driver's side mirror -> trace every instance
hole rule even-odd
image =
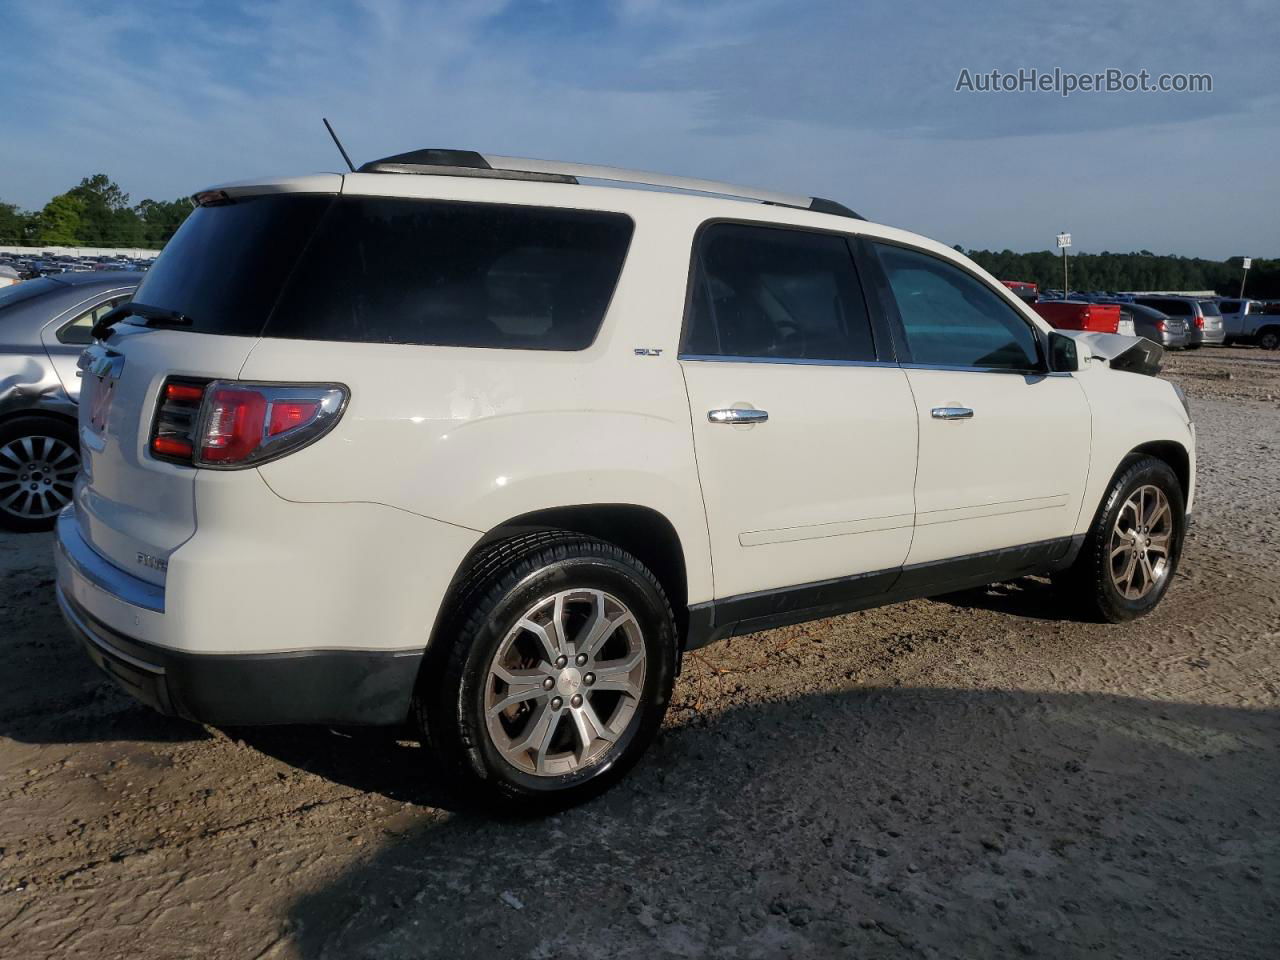
[[[1079,370],[1079,362],[1077,344],[1074,338],[1052,331],[1049,335],[1049,367],[1052,372],[1074,372]]]

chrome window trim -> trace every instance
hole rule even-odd
[[[898,363],[890,361],[864,361],[828,360],[805,358],[787,358],[686,354],[678,354],[679,361],[750,363],[847,367],[884,367],[908,370],[933,370],[1027,376],[1039,378],[1046,377],[1072,377],[1072,371],[1046,371],[1034,369],[997,368],[915,363]]]
[[[681,361],[748,363],[820,366],[859,367],[895,367],[900,365],[890,361],[837,360],[831,359],[759,357],[727,355],[705,355],[680,353],[677,358]]]
[[[1072,371],[1048,371],[1040,369],[1022,368],[1003,368],[979,367],[960,365],[926,364],[922,363],[902,363],[901,368],[911,370],[939,370],[951,372],[965,372],[1014,375],[1039,378],[1046,377],[1072,377]]]

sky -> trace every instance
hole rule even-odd
[[[329,116],[356,162],[427,146],[615,165],[721,180],[838,200],[870,218],[972,249],[1046,250],[1059,230],[1073,232],[1073,252],[1141,250],[1211,258],[1280,256],[1280,20],[1273,0],[1175,0],[959,3],[900,0],[597,0],[473,0],[457,3],[394,0],[127,1],[0,0],[0,200],[35,209],[91,173],[106,172],[135,200],[173,199],[218,182],[343,168],[319,118]],[[956,90],[959,77],[1022,70],[1084,74],[1107,70],[1211,74],[1212,93],[978,92]]]

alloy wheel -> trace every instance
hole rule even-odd
[[[78,451],[62,440],[45,435],[32,435],[15,438],[0,448],[0,509],[23,520],[44,520],[55,516],[71,501],[74,481],[79,465]]]
[[[1117,515],[1110,540],[1110,569],[1113,582],[1118,592],[1127,600],[1140,600],[1153,591],[1168,575],[1171,558],[1170,553],[1173,534],[1173,514],[1167,497],[1161,489],[1153,485],[1144,485],[1133,491],[1126,500]]]
[[[484,690],[484,716],[488,735],[504,760],[525,773],[540,776],[564,776],[606,759],[635,717],[645,684],[646,660],[645,638],[632,611],[617,597],[596,589],[569,589],[540,599],[519,618],[499,645],[491,661]]]

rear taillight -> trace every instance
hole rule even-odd
[[[1195,326],[1198,328],[1203,329],[1204,325],[1204,315],[1197,314],[1194,320]]]
[[[152,435],[151,453],[158,458],[201,467],[232,469],[265,462],[295,451],[319,439],[334,426],[342,414],[348,395],[346,388],[336,384],[269,384],[222,381],[203,383],[174,379],[166,382]]]
[[[1157,320],[1154,325],[1156,330],[1161,333],[1164,333],[1166,330],[1166,326],[1165,321],[1161,320]]]
[[[171,378],[163,386],[153,426],[150,444],[151,453],[158,458],[174,462],[191,464],[195,432],[207,381]]]

